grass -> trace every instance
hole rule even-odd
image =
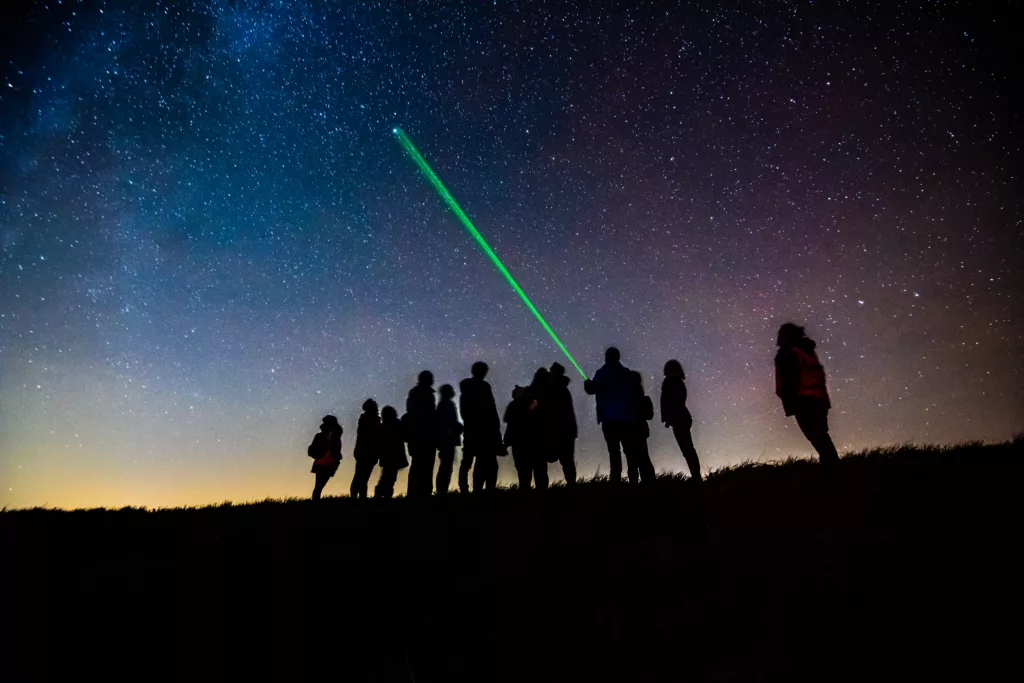
[[[450,496],[423,501],[295,500],[168,510],[7,511],[0,514],[4,622],[10,634],[0,645],[7,680],[91,673],[178,678],[305,678],[323,674],[353,680],[419,681],[488,680],[840,680],[990,678],[1011,666],[1022,562],[1018,556],[1024,440],[1003,444],[889,448],[847,456],[831,475],[809,461],[740,465],[712,473],[701,491],[677,475],[638,489],[597,480],[539,495],[504,489],[489,496]]]

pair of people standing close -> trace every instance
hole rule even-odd
[[[512,393],[512,400],[507,406],[504,417],[506,425],[504,445],[511,450],[518,477],[520,490],[529,490],[532,482],[537,489],[544,490],[549,486],[548,465],[557,462],[561,465],[566,486],[572,488],[576,483],[575,446],[578,430],[569,385],[564,366],[556,362],[549,369],[541,368],[537,370],[530,385],[526,387],[516,386]]]
[[[396,410],[391,406],[385,406],[378,416],[378,404],[372,399],[367,399],[362,406],[363,412],[358,421],[354,457],[356,461],[355,471],[349,492],[352,498],[366,498],[369,479],[375,466],[380,465],[381,475],[373,495],[378,498],[388,498],[392,497],[398,471],[408,466],[401,426]]]
[[[641,373],[630,370],[621,364],[619,350],[611,346],[605,353],[605,363],[591,379],[585,381],[584,388],[587,394],[596,395],[597,415],[609,453],[610,467],[609,479],[614,483],[622,480],[622,455],[626,457],[628,481],[632,484],[654,482],[655,474],[647,443],[650,433],[648,421],[654,418],[653,403],[645,393]],[[679,361],[670,361],[666,366],[666,380],[662,388],[662,421],[677,432],[677,440],[684,429],[688,439],[692,418],[687,422],[683,415],[690,417],[685,405],[685,388]],[[683,449],[693,480],[701,481],[699,461],[690,439],[690,450]],[[671,398],[666,402],[666,389]],[[680,368],[677,376],[674,370],[676,366]],[[674,376],[669,377],[670,366]]]

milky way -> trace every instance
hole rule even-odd
[[[7,11],[0,46],[0,505],[171,505],[305,495],[312,484],[305,447],[324,413],[336,412],[346,429],[344,466],[326,492],[346,491],[358,408],[368,395],[399,407],[421,368],[454,385],[477,359],[487,360],[498,401],[561,353],[407,159],[390,131],[405,129],[586,371],[597,370],[607,345],[616,344],[656,398],[664,360],[678,357],[686,368],[696,444],[706,466],[807,455],[810,449],[773,394],[774,334],[780,322],[796,321],[818,342],[833,396],[832,430],[840,451],[905,441],[1003,440],[1024,429],[1024,367],[1019,100],[1011,72],[1007,20],[990,7],[921,3],[827,9],[816,3],[654,3],[635,10],[603,3],[472,3],[166,2],[52,2]],[[594,408],[577,379],[572,384],[581,433],[578,455],[583,475],[608,470]],[[655,423],[650,447],[657,468],[686,470],[669,433]]]

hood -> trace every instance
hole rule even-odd
[[[561,387],[568,388],[570,381],[570,377],[564,375],[559,378],[558,382]]]
[[[813,353],[816,347],[816,343],[811,339],[805,336],[793,345],[807,353]]]

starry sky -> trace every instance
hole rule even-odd
[[[346,429],[343,466],[326,492],[347,493],[358,408],[367,396],[400,407],[421,368],[454,385],[477,359],[487,360],[499,406],[542,365],[565,359],[425,181],[390,132],[405,129],[583,367],[593,374],[613,343],[656,399],[665,360],[678,357],[687,372],[695,441],[706,468],[811,453],[773,394],[774,333],[783,321],[802,323],[818,342],[833,398],[832,432],[840,451],[903,442],[997,441],[1024,430],[1024,365],[1019,96],[1006,3],[722,3],[402,2],[51,0],[5,4],[0,50],[0,506],[171,506],[307,495],[313,484],[305,449],[325,412],[337,413]],[[581,433],[577,454],[582,474],[608,470],[593,403],[575,374],[572,386]],[[656,468],[686,471],[668,431],[653,423],[651,449]],[[500,478],[514,476],[507,458]]]

